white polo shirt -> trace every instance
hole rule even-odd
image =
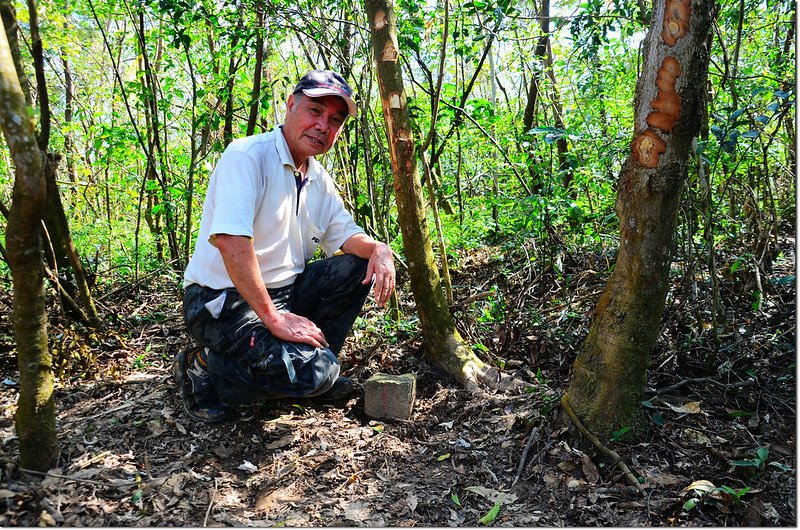
[[[220,252],[214,245],[214,235],[221,234],[248,236],[253,242],[263,281],[268,288],[282,287],[292,283],[319,246],[329,257],[352,235],[363,232],[346,209],[330,175],[314,157],[308,159],[307,181],[298,194],[294,173],[296,169],[280,127],[269,132],[235,140],[228,145],[211,176],[204,205],[195,251],[185,271],[184,286],[194,283],[216,289],[235,287],[225,268]]]

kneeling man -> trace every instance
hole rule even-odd
[[[348,117],[357,115],[351,88],[338,73],[316,70],[304,75],[287,100],[285,122],[270,132],[235,140],[226,148],[210,178],[195,251],[185,271],[184,317],[189,332],[201,345],[176,355],[175,372],[187,414],[198,422],[217,423],[232,418],[232,406],[281,397],[312,397],[329,402],[344,398],[352,392],[352,382],[339,374],[338,354],[374,282],[375,301],[382,307],[395,289],[395,272],[391,248],[367,235],[346,210],[333,180],[315,157],[328,151],[335,143]],[[319,245],[328,257],[309,263]]]

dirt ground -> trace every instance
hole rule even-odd
[[[218,426],[197,425],[185,417],[171,372],[171,356],[190,343],[182,327],[177,277],[162,274],[98,297],[110,329],[92,336],[61,324],[54,307],[51,347],[63,364],[97,374],[87,379],[61,380],[56,395],[61,453],[57,467],[42,475],[20,470],[13,418],[18,390],[7,302],[1,301],[0,358],[0,526],[527,526],[796,526],[796,395],[794,243],[792,239],[768,275],[761,307],[753,309],[746,270],[725,279],[716,337],[709,328],[708,294],[677,265],[662,334],[653,356],[643,406],[649,420],[649,433],[638,443],[604,440],[637,479],[634,487],[617,464],[563,421],[559,399],[566,387],[570,367],[590,323],[592,308],[604,284],[602,256],[585,256],[576,264],[565,258],[563,273],[536,271],[522,253],[487,248],[463,256],[454,272],[455,313],[462,336],[473,344],[483,343],[480,354],[526,383],[517,392],[472,394],[458,387],[451,378],[425,362],[407,283],[401,287],[402,322],[397,323],[371,305],[346,345],[342,370],[360,385],[375,372],[416,374],[417,398],[410,421],[374,421],[364,415],[362,387],[343,404],[319,406],[310,400],[289,400],[239,408],[237,420]],[[89,365],[78,354],[94,356]]]

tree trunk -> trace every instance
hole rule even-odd
[[[71,236],[67,219],[56,180],[57,167],[60,159],[58,155],[49,153],[50,112],[48,92],[46,83],[44,59],[38,24],[37,8],[33,0],[28,1],[32,47],[32,53],[40,112],[40,121],[41,129],[37,141],[40,151],[46,155],[44,173],[46,184],[46,205],[43,218],[54,250],[57,269],[65,274],[68,282],[62,286],[72,299],[77,299],[82,307],[80,312],[71,311],[70,316],[75,320],[81,321],[90,327],[99,328],[102,324],[97,313],[88,284],[86,271]],[[19,50],[10,46],[10,53],[15,57],[19,54]],[[21,64],[20,60],[14,59],[16,64]]]
[[[47,206],[44,213],[44,221],[51,239],[58,264],[58,269],[66,274],[72,284],[67,291],[80,305],[84,315],[73,315],[76,320],[86,318],[85,324],[96,329],[102,328],[102,324],[95,306],[89,286],[86,270],[71,236],[68,222],[56,180],[56,174],[58,161],[57,157],[49,155],[46,160],[45,173],[47,192]]]
[[[637,418],[651,353],[658,336],[669,280],[676,214],[687,177],[691,141],[700,128],[709,57],[705,41],[715,13],[714,0],[660,0],[655,3],[651,26],[643,48],[644,58],[642,74],[638,81],[635,108],[635,129],[630,154],[620,173],[616,207],[621,227],[619,255],[612,275],[598,302],[592,327],[573,366],[566,398],[585,426],[599,436],[608,436],[614,429],[629,428],[636,434]]]
[[[0,124],[16,168],[12,204],[6,232],[6,247],[13,279],[13,302],[12,325],[20,374],[20,391],[15,421],[20,450],[21,467],[43,471],[50,468],[58,454],[53,387],[52,359],[48,349],[41,233],[41,215],[46,206],[45,157],[37,144],[32,116],[19,82],[5,31],[0,33]],[[10,7],[6,1],[3,11]]]
[[[198,131],[197,115],[198,95],[198,84],[194,66],[188,44],[182,40],[184,54],[185,56],[192,88],[191,97],[191,121],[190,144],[190,158],[189,165],[187,169],[186,186],[186,203],[184,237],[182,253],[183,263],[188,263],[191,256],[191,242],[194,238],[193,231],[193,213],[195,176],[197,160],[199,155],[197,143]]]
[[[239,63],[239,59],[236,57],[240,37],[243,27],[242,19],[244,14],[241,2],[238,6],[240,17],[231,39],[230,53],[227,78],[224,90],[225,98],[225,104],[223,134],[223,143],[226,147],[233,139],[234,102],[235,100],[235,78]]]
[[[415,143],[412,135],[397,45],[396,20],[392,2],[385,0],[364,0],[372,34],[371,38],[388,139],[397,206],[405,253],[408,259],[411,287],[416,301],[425,340],[425,351],[431,362],[448,372],[467,388],[476,389],[479,382],[490,383],[496,381],[497,371],[480,360],[462,340],[456,329],[443,292],[430,241],[420,180],[418,174],[415,153]]]
[[[546,74],[551,83],[551,97],[553,108],[555,127],[561,130],[565,129],[563,118],[564,113],[559,94],[554,69],[554,63],[550,38],[550,0],[542,0],[540,19],[542,34],[536,49],[536,55],[541,58]],[[573,179],[573,172],[567,159],[568,147],[566,138],[562,136],[557,140],[556,146],[563,187],[568,189]],[[575,196],[575,191],[571,190],[570,195]]]
[[[64,151],[66,159],[67,171],[68,178],[73,184],[77,183],[77,178],[74,160],[73,145],[73,134],[71,129],[73,121],[73,110],[74,88],[71,70],[71,65],[65,50],[61,49],[62,66],[64,74],[65,107],[64,112],[64,123],[65,127],[64,138]],[[70,31],[65,23],[65,31]]]
[[[532,67],[530,85],[527,92],[526,106],[523,112],[523,129],[520,133],[524,139],[533,126],[539,94],[539,81],[537,72]],[[526,148],[527,167],[530,180],[530,186],[532,193],[537,195],[541,193],[544,187],[541,175],[537,175],[536,163],[537,161],[532,148]]]
[[[251,92],[250,112],[249,113],[246,136],[250,136],[254,134],[260,109],[261,91],[261,81],[263,69],[264,55],[264,18],[265,16],[263,2],[259,1],[256,5],[256,16],[257,22],[255,30],[256,35],[255,52],[255,63],[253,77],[253,84]]]

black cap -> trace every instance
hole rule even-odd
[[[353,91],[340,74],[329,70],[312,70],[302,77],[294,89],[293,93],[302,92],[306,95],[313,98],[329,95],[339,96],[346,102],[349,116],[356,116],[357,112],[357,107],[352,97]]]

